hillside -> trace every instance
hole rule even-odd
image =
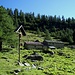
[[[1,64],[0,69],[0,75],[12,75],[16,74],[16,71],[20,71],[18,73],[18,75],[75,75],[75,55],[74,57],[75,53],[75,49],[72,49],[65,47],[62,49],[55,49],[53,50],[49,49],[50,53],[44,53],[43,50],[35,50],[37,49],[27,50],[25,49],[21,50],[21,62],[19,66],[18,63],[18,48],[9,48],[6,46],[5,45],[2,52],[0,52],[0,66]],[[43,58],[43,60],[41,61],[36,61],[34,62],[28,59],[26,59],[26,56],[28,56],[34,53],[35,52],[42,56]],[[41,41],[44,39],[39,37],[38,36],[31,33],[27,33],[27,35],[25,38],[25,39],[23,38],[25,37],[21,38],[24,40],[27,40],[33,41],[35,37],[35,40],[38,39]],[[28,39],[27,37],[29,36],[33,37],[30,39],[30,38]],[[24,63],[28,64],[26,65],[22,64]],[[52,51],[53,53],[53,54],[51,53]]]
[[[65,19],[63,15],[62,18],[54,16],[49,16],[37,14],[37,16],[34,16],[34,13],[25,13],[21,11],[19,13],[17,8],[13,12],[11,9],[7,8],[7,9],[2,6],[0,6],[0,39],[0,71],[0,75],[17,75],[15,74],[22,75],[75,75],[75,49],[72,49],[64,46],[64,48],[56,49],[58,48],[52,49],[54,50],[48,49],[32,49],[28,50],[23,48],[23,46],[21,48],[20,53],[21,51],[20,56],[21,61],[19,64],[19,50],[18,52],[19,41],[18,34],[15,33],[15,29],[20,25],[24,25],[23,26],[26,32],[26,36],[21,38],[20,40],[21,44],[25,45],[24,44],[25,41],[33,41],[31,42],[38,40],[36,41],[43,42],[45,40],[56,40],[66,42],[68,42],[69,45],[74,45],[75,43],[75,29],[74,31],[75,25],[75,20],[73,17],[72,19],[70,18]],[[33,59],[34,56],[35,54],[35,58],[34,59],[38,59],[39,60],[30,60],[30,58]],[[30,56],[31,56],[33,57],[31,58]]]

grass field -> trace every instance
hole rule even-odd
[[[21,60],[21,64],[23,62],[25,62],[29,64],[31,65],[29,66],[22,66],[18,65],[18,49],[16,48],[10,48],[6,47],[5,46],[4,51],[0,52],[0,75],[17,75],[13,72],[16,70],[20,70],[18,73],[18,75],[75,75],[75,49],[72,49],[65,47],[62,49],[49,50],[51,49],[48,50],[54,52],[54,53],[52,56],[50,53],[46,53],[46,54],[41,51],[43,50],[35,50],[36,49],[28,50],[21,50],[21,55],[20,53],[21,57],[20,56]],[[30,60],[26,60],[28,59],[23,58],[23,56],[32,54],[33,52],[34,51],[36,52],[43,57],[43,61],[39,61],[33,62]],[[40,41],[44,40],[43,39],[42,37],[41,39],[38,37],[31,34],[27,34],[29,35],[25,37],[29,37],[28,36],[32,35],[31,38],[31,40],[35,40],[32,38],[38,39],[40,39]],[[36,65],[34,68],[33,65]],[[29,38],[25,39],[27,40]]]
[[[46,75],[74,75],[75,73],[75,51],[74,49],[72,50],[68,48],[63,48],[65,49],[60,50],[62,49],[57,49],[53,50],[54,51],[54,55],[46,54],[42,52],[41,52],[38,50],[21,50],[21,62],[26,62],[30,64],[30,66],[22,66],[18,65],[18,51],[16,49],[12,49],[12,51],[10,48],[9,52],[0,52],[0,75],[13,75],[14,70],[20,69],[21,71],[17,74],[22,75],[41,75],[39,74]],[[29,55],[33,53],[33,51],[36,51],[38,54],[43,56],[43,61],[41,61],[31,62],[30,60],[26,60],[26,59],[22,57],[25,55]],[[32,68],[32,64],[35,64],[36,66],[36,68]],[[41,69],[43,70],[38,70],[39,67],[43,68]],[[51,50],[49,50],[51,51],[53,51]]]

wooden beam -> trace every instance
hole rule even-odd
[[[21,36],[19,32],[19,63],[20,61],[20,37],[21,39],[20,35]]]

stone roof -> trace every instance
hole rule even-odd
[[[60,43],[64,43],[62,41],[50,40],[45,40],[45,42],[49,42]]]
[[[40,42],[32,42],[28,41],[30,42],[25,42],[26,44],[35,45],[44,45]]]

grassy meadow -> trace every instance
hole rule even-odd
[[[50,53],[46,53],[46,54],[42,52],[44,51],[40,50],[35,50],[37,49],[27,50],[25,49],[21,50],[20,57],[21,55],[20,59],[21,57],[21,63],[25,62],[30,64],[30,66],[24,66],[26,65],[22,66],[18,65],[18,47],[16,48],[9,48],[6,46],[5,45],[2,52],[0,52],[0,75],[16,75],[14,72],[16,70],[20,70],[17,75],[71,75],[75,75],[75,49],[72,49],[65,47],[62,49],[56,49],[52,50],[50,49],[48,50],[54,52],[54,53],[52,56]],[[24,42],[24,40],[27,41],[33,41],[38,40],[42,42],[44,38],[37,35],[31,33],[27,33],[27,36],[26,36],[22,38],[22,42]],[[43,57],[43,61],[39,61],[33,62],[32,61],[25,58],[24,57],[25,55],[29,55],[33,53],[34,50],[36,52]],[[35,65],[35,67],[32,66]]]

